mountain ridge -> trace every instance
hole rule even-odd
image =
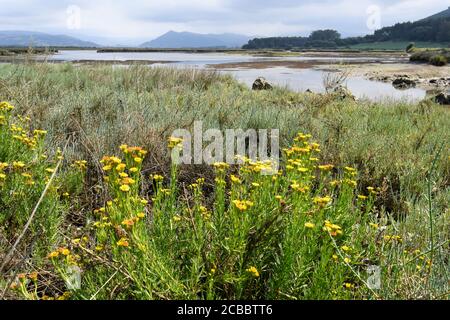
[[[220,48],[235,48],[240,47],[246,43],[252,38],[250,37],[233,33],[213,34],[203,34],[183,31],[185,32],[168,31],[164,34],[150,41],[141,44],[140,47],[147,48]]]
[[[30,31],[14,30],[9,31],[0,31],[0,47],[15,46],[24,47],[28,46],[41,47],[51,46],[84,47],[99,47],[99,45],[93,42],[89,41],[85,41],[71,36],[60,34],[57,35],[40,32]]]
[[[447,8],[449,9],[447,9],[435,14],[423,19],[422,19],[418,21],[423,21],[439,19],[444,18],[450,18],[450,7]]]

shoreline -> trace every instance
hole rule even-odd
[[[328,72],[347,72],[352,77],[363,77],[368,80],[390,83],[399,78],[406,79],[414,82],[413,86],[429,91],[448,91],[450,87],[450,66],[438,67],[423,63],[410,63],[405,53],[399,52],[371,52],[370,56],[365,52],[311,51],[303,52],[246,51],[242,50],[196,50],[198,54],[216,52],[226,52],[230,54],[251,54],[255,57],[265,57],[274,59],[258,61],[229,62],[205,65],[205,69],[218,70],[249,69],[260,70],[281,67],[300,70],[305,69],[313,69]],[[153,65],[157,64],[168,65],[175,63],[180,63],[180,61],[148,60],[106,60],[82,59],[69,61],[54,59],[37,55],[33,57],[26,55],[15,55],[13,56],[0,56],[0,63],[22,63],[26,62],[49,63],[68,63],[83,65],[118,65],[122,66],[131,65]],[[195,52],[191,50],[162,50],[156,49],[149,51],[143,49],[135,52]],[[308,60],[287,60],[276,59],[285,57],[298,58],[306,57],[313,58]],[[348,60],[341,63],[332,60],[340,57],[345,58],[360,58],[353,60]]]

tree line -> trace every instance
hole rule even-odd
[[[375,31],[373,35],[369,35],[358,37],[341,38],[340,33],[335,30],[319,30],[312,32],[309,37],[280,37],[258,38],[253,39],[243,46],[244,49],[254,49],[273,48],[282,49],[305,48],[329,48],[346,47],[362,43],[368,43],[388,41],[409,41],[450,42],[450,16],[445,18],[424,20],[413,22],[398,23],[393,26],[383,28]]]

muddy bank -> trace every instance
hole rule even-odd
[[[283,67],[295,69],[308,69],[320,67],[323,69],[327,68],[338,71],[338,68],[330,65],[330,60],[325,59],[317,60],[312,59],[310,60],[268,60],[256,61],[236,62],[217,64],[208,64],[207,66],[211,68],[220,69],[234,69],[238,68],[251,69],[264,69],[278,67]],[[375,59],[371,60],[368,58],[370,60],[361,60],[345,61],[346,64],[353,65],[358,65],[370,63],[377,63],[379,64],[388,63],[381,60]]]
[[[353,76],[361,76],[367,79],[388,83],[392,83],[399,79],[406,79],[414,83],[414,86],[428,90],[446,90],[450,89],[450,66],[438,67],[426,64],[408,63],[378,64],[380,63],[368,63],[366,64],[338,65],[329,65],[327,67],[336,71],[345,71],[349,73]]]

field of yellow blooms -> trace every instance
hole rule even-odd
[[[143,163],[151,154],[142,148],[122,144],[116,154],[107,155],[97,162],[64,158],[71,141],[64,148],[52,150],[45,143],[46,131],[36,129],[31,119],[17,115],[11,103],[1,102],[0,111],[0,295],[14,299],[305,299],[444,299],[449,295],[448,266],[449,262],[448,211],[435,216],[425,209],[416,211],[401,219],[386,212],[376,201],[383,186],[360,186],[358,169],[348,166],[337,166],[323,160],[320,146],[311,135],[299,133],[283,152],[282,168],[274,175],[261,174],[271,164],[242,157],[242,165],[231,167],[225,163],[214,163],[215,180],[210,186],[201,176],[193,183],[185,184],[180,177],[180,168],[172,163],[169,174],[143,171]],[[169,138],[168,149],[181,148],[181,140]],[[92,183],[89,172],[101,170],[102,178]],[[94,204],[95,210],[85,210]]]

